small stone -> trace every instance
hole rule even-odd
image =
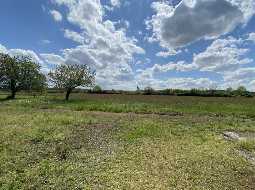
[[[230,140],[240,140],[241,139],[239,135],[239,134],[232,132],[226,132],[224,133],[223,134],[225,139]]]

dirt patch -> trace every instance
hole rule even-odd
[[[70,135],[69,135],[65,138],[63,142],[59,143],[55,150],[57,156],[60,160],[64,160],[69,158],[71,156],[75,156],[77,152],[84,151],[82,152],[92,153],[97,155],[97,160],[100,160],[112,155],[116,152],[118,146],[117,142],[113,139],[113,134],[117,126],[110,124],[106,123],[100,123],[96,124],[90,124],[82,126],[73,126]]]
[[[82,110],[83,113],[96,114],[94,115],[116,116],[120,117],[125,116],[145,116],[156,116],[154,115],[161,116],[170,116],[174,117],[188,115],[181,112],[148,112],[144,111],[130,112],[122,112],[118,113],[114,112],[94,111],[92,111]],[[70,112],[68,111],[77,112],[81,112],[76,110],[62,109],[53,109],[49,107],[42,107],[44,106],[40,107],[41,110],[47,112]]]
[[[174,116],[172,117],[177,116],[181,116],[185,115],[181,112],[135,112],[135,114],[140,115],[152,115],[167,116]],[[130,113],[132,113],[131,111]]]
[[[91,124],[84,127],[92,128],[93,130],[93,128],[96,129],[113,129],[114,127],[114,125],[110,124]]]
[[[82,126],[74,126],[70,135],[65,139],[66,143],[70,145],[72,149],[77,151],[83,149],[89,151],[99,151],[105,154],[111,154],[115,151],[117,146],[117,142],[114,140],[113,136],[117,128],[118,127],[112,124],[105,124],[99,123],[97,124],[90,124]]]
[[[118,126],[110,123],[96,123],[92,124],[71,126],[63,139],[46,139],[38,137],[30,139],[26,142],[30,149],[33,149],[36,154],[32,157],[38,157],[39,161],[39,156],[44,158],[51,157],[56,159],[60,161],[64,161],[70,158],[74,158],[78,155],[80,151],[85,152],[89,154],[94,154],[99,155],[97,159],[104,158],[113,154],[117,151],[118,145],[116,141],[113,136]]]

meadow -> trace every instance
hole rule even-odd
[[[0,95],[0,189],[124,189],[206,189],[210,190],[217,189],[255,189],[255,166],[252,159],[255,154],[255,99],[242,97],[225,98],[165,96],[90,94],[80,93],[72,94],[70,101],[63,101],[64,95],[52,93],[47,95],[35,97],[20,93],[15,100],[4,100],[5,94]],[[235,132],[248,138],[242,141],[228,141],[223,136],[223,132]],[[240,151],[249,152],[250,159],[241,155]]]

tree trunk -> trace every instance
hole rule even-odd
[[[8,99],[15,99],[16,93],[17,92],[15,80],[12,79],[11,82],[11,86],[10,84],[11,88],[11,95],[6,98]]]
[[[72,90],[73,89],[68,89],[66,93],[66,97],[65,100],[68,101],[69,100],[69,96]]]
[[[16,91],[17,90],[13,89],[11,91],[11,95],[8,97],[11,99],[15,99]]]

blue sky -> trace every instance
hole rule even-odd
[[[42,70],[45,74],[60,64],[87,64],[97,71],[97,83],[107,89],[136,89],[137,84],[141,88],[150,86],[156,89],[169,88],[216,88],[221,89],[229,87],[236,88],[241,85],[245,86],[250,90],[255,90],[255,4],[254,0],[241,1],[237,0],[164,0],[160,1],[152,0],[40,0],[26,0],[22,1],[12,0],[2,0],[0,8],[1,33],[0,38],[0,51],[14,55],[19,54],[27,54],[42,65]]]

